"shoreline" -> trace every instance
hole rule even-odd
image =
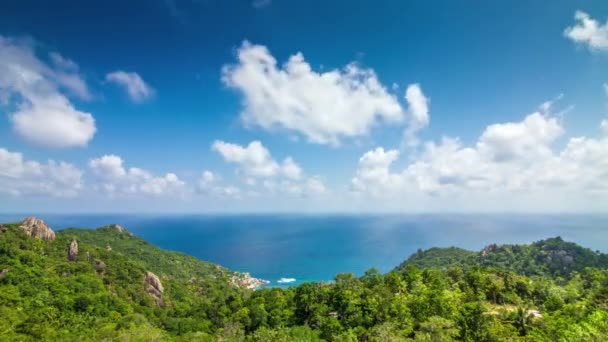
[[[256,290],[262,287],[271,283],[270,281],[259,278],[252,277],[249,272],[235,272],[231,279],[231,284],[236,287],[245,288],[252,290]]]

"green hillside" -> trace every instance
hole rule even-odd
[[[408,258],[404,263],[397,267],[398,270],[408,265],[414,265],[420,268],[445,267],[454,266],[468,267],[475,265],[478,259],[478,253],[455,247],[441,248],[434,247],[427,250],[419,250]]]
[[[0,341],[232,341],[236,342],[329,341],[351,342],[376,341],[606,341],[608,337],[608,274],[605,256],[560,239],[550,239],[523,246],[492,246],[479,253],[453,248],[419,251],[393,272],[382,274],[372,269],[359,278],[349,274],[338,274],[332,283],[307,283],[287,289],[269,288],[252,291],[246,288],[255,280],[221,267],[181,253],[161,250],[114,224],[96,230],[68,229],[55,233],[33,220],[31,226],[16,224],[0,225]]]
[[[222,267],[181,253],[162,250],[133,235],[127,231],[120,232],[110,226],[94,230],[68,229],[58,232],[54,241],[45,241],[27,236],[19,229],[17,224],[3,226],[6,231],[0,234],[0,269],[7,270],[0,282],[1,311],[0,337],[11,331],[15,339],[69,339],[75,332],[92,340],[100,340],[106,338],[120,338],[140,333],[144,336],[166,336],[165,330],[175,331],[188,330],[212,332],[214,326],[223,326],[231,312],[229,306],[234,299],[240,297],[242,290],[229,284],[234,273]],[[145,291],[144,277],[148,271],[158,275],[164,288],[162,308],[157,307],[154,298]],[[69,261],[67,256],[68,246],[73,239],[78,243],[78,255],[75,261]]]
[[[525,245],[499,245],[493,244],[486,247],[481,252],[473,252],[454,247],[446,248],[432,248],[424,251],[420,250],[411,256],[396,269],[400,270],[409,265],[413,265],[422,268],[434,267],[439,268],[445,268],[453,266],[471,267],[478,266],[494,267],[513,271],[520,274],[527,275],[569,276],[574,272],[580,272],[589,267],[604,268],[608,267],[608,255],[582,247],[574,243],[564,241],[559,236]]]

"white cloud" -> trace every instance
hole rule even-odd
[[[608,135],[608,119],[603,119],[600,124],[600,127],[603,133],[607,135]]]
[[[534,159],[547,157],[552,154],[550,144],[563,133],[563,129],[557,118],[538,112],[528,115],[522,122],[510,123],[494,124],[487,127],[480,138],[477,147],[479,151],[491,159],[498,162],[503,161],[508,161],[514,159]]]
[[[410,115],[410,122],[405,134],[407,143],[411,146],[417,144],[417,140],[415,134],[417,131],[427,126],[430,120],[429,115],[429,101],[423,92],[419,84],[412,84],[407,87],[405,94],[405,98],[408,104],[408,112]]]
[[[75,70],[66,69],[65,65],[56,69],[52,68],[36,56],[30,43],[0,36],[0,102],[9,112],[9,118],[16,133],[35,144],[52,147],[62,147],[85,146],[93,137],[96,131],[95,123],[92,114],[77,110],[67,97],[61,93],[62,88],[85,100],[91,97],[85,82]],[[59,54],[55,54],[53,59],[61,59],[65,61]]]
[[[119,70],[106,74],[106,80],[116,84],[125,90],[132,101],[137,103],[142,102],[150,98],[154,95],[154,89],[147,84],[140,76],[140,75],[134,72],[127,72]]]
[[[246,146],[223,142],[218,140],[212,145],[212,149],[222,155],[225,161],[235,164],[239,167],[239,172],[243,174],[245,184],[251,187],[255,187],[259,185],[262,189],[274,194],[285,193],[298,196],[315,195],[321,194],[326,192],[326,188],[320,178],[316,177],[304,177],[304,173],[300,166],[290,157],[285,158],[283,162],[279,164],[271,155],[271,153],[258,141],[252,141]],[[256,180],[256,178],[262,178],[261,185]]]
[[[590,50],[608,50],[608,21],[602,25],[601,23],[593,19],[587,13],[580,11],[576,11],[575,17],[577,24],[565,29],[564,34],[566,37],[577,43],[587,45]]]
[[[326,187],[319,177],[310,177],[306,182],[306,193],[313,194],[322,194],[326,192],[327,191]]]
[[[398,159],[399,153],[396,149],[387,151],[380,147],[361,156],[356,174],[351,181],[352,190],[359,193],[368,193],[377,197],[422,194],[447,197],[462,195],[470,196],[499,194],[507,199],[507,194],[572,194],[584,196],[591,194],[608,196],[608,135],[597,139],[585,137],[570,138],[563,151],[555,152],[553,146],[556,140],[563,132],[561,122],[550,113],[535,112],[526,116],[522,121],[489,125],[474,145],[467,148],[458,138],[443,138],[439,143],[427,142],[419,155],[401,171],[390,171],[391,165]],[[551,106],[543,106],[543,111]]]
[[[236,199],[241,198],[241,190],[237,187],[230,185],[223,185],[221,182],[221,178],[209,170],[205,170],[201,175],[198,182],[198,191],[203,194],[208,195],[224,198],[234,198]]]
[[[55,197],[71,197],[76,196],[83,186],[82,175],[82,171],[68,163],[50,160],[45,164],[35,161],[25,160],[22,154],[17,152],[12,152],[0,147],[0,192],[2,192],[17,196],[22,195],[43,195]]]
[[[63,57],[62,55],[57,52],[52,52],[48,54],[50,58],[53,63],[57,68],[70,71],[78,71],[79,68],[77,64],[72,60],[68,58]]]
[[[310,177],[300,182],[286,179],[280,180],[265,180],[262,184],[263,187],[269,194],[281,196],[286,194],[291,196],[302,197],[311,197],[325,194],[328,190],[322,180],[318,177]]]
[[[399,156],[399,151],[395,150],[390,150],[386,151],[381,146],[373,150],[366,152],[359,160],[359,166],[355,176],[351,181],[352,189],[356,191],[363,191],[372,193],[374,195],[378,195],[386,189],[394,188],[400,186],[401,176],[396,174],[391,173],[389,169],[391,165]]]
[[[364,69],[353,63],[349,64],[342,70],[333,70],[325,72],[314,72],[301,53],[293,54],[283,66],[277,66],[277,62],[266,47],[245,42],[238,50],[238,64],[224,66],[222,80],[227,86],[239,90],[244,96],[244,109],[240,116],[246,124],[258,126],[267,130],[278,128],[301,133],[312,143],[338,145],[341,139],[367,135],[374,125],[383,121],[393,123],[403,122],[404,111],[396,97],[388,92],[371,69]]]
[[[89,166],[100,183],[99,188],[112,195],[138,195],[136,194],[151,195],[180,194],[184,191],[185,183],[181,180],[173,173],[168,173],[163,176],[155,176],[146,170],[134,167],[127,169],[123,166],[123,161],[121,157],[114,155],[106,155],[89,161]]]
[[[289,157],[284,160],[284,161],[281,167],[281,169],[283,173],[286,177],[291,179],[296,180],[300,179],[302,172],[302,171],[299,165],[290,157]]]
[[[245,176],[252,177],[273,177],[279,175],[283,175],[289,178],[296,179],[300,177],[302,171],[298,164],[290,157],[286,158],[281,165],[273,159],[269,151],[258,141],[252,141],[246,146],[242,146],[217,140],[212,144],[212,149],[217,152],[223,157],[225,161],[238,165]]]

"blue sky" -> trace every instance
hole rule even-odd
[[[606,211],[608,200],[608,62],[608,4],[604,1],[399,1],[227,1],[181,0],[80,2],[82,1],[8,1],[0,6],[0,194],[3,211],[120,212],[392,212],[481,211]]]

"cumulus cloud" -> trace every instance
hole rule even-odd
[[[0,147],[0,192],[6,193],[17,196],[22,195],[42,195],[56,197],[72,197],[77,195],[83,186],[82,171],[71,164],[63,162],[58,162],[51,160],[45,163],[41,163],[37,161],[25,160],[21,153],[9,151]]]
[[[235,144],[217,140],[212,144],[212,149],[220,154],[225,161],[236,164],[245,175],[251,177],[273,177],[277,175],[283,175],[289,178],[298,179],[302,172],[300,166],[289,156],[280,164],[273,159],[269,151],[258,141],[252,141],[246,146]]]
[[[591,18],[590,15],[582,11],[576,11],[575,16],[576,24],[565,29],[564,34],[566,37],[577,43],[586,45],[590,50],[608,50],[608,21],[603,24]]]
[[[328,190],[323,182],[319,177],[313,176],[299,182],[286,179],[270,180],[265,180],[262,185],[267,192],[273,195],[288,195],[300,197],[310,197],[325,194]]]
[[[465,146],[460,139],[444,137],[440,142],[427,142],[419,155],[401,171],[390,170],[399,155],[399,151],[380,148],[365,153],[360,159],[357,171],[351,182],[352,190],[377,195],[415,193],[438,196],[482,194],[531,193],[538,191],[559,191],[563,194],[571,192],[578,194],[602,193],[608,196],[608,134],[599,138],[575,137],[569,139],[564,149],[555,152],[555,142],[564,132],[561,122],[551,112],[544,112],[551,106],[543,106],[541,110],[530,114],[520,121],[489,125],[473,146]]]
[[[293,54],[284,65],[280,66],[265,46],[251,44],[245,41],[238,51],[238,64],[224,66],[222,73],[222,81],[229,87],[236,89],[242,93],[244,109],[241,114],[242,120],[248,125],[258,126],[266,130],[283,129],[301,134],[312,143],[338,145],[343,138],[351,138],[367,135],[373,126],[381,122],[396,123],[402,122],[404,118],[404,111],[396,97],[381,84],[373,70],[361,68],[356,63],[351,63],[341,70],[332,70],[324,72],[315,72],[301,53]]]
[[[300,178],[302,174],[302,170],[300,166],[290,157],[287,157],[282,164],[281,168],[282,172],[287,178],[295,180],[301,179]]]
[[[366,152],[359,160],[359,166],[355,176],[351,181],[352,189],[356,191],[368,191],[373,194],[377,195],[386,189],[399,187],[401,180],[401,176],[397,174],[392,174],[389,169],[391,165],[399,156],[399,151],[395,150],[390,150],[386,151],[381,146],[373,150]]]
[[[416,145],[418,142],[415,133],[428,125],[430,120],[429,115],[429,101],[423,92],[419,84],[412,84],[407,87],[405,94],[405,98],[408,104],[408,112],[410,116],[410,122],[405,134],[407,144],[411,146]]]
[[[62,147],[85,146],[93,137],[96,131],[94,118],[91,114],[77,110],[62,91],[66,91],[85,100],[90,99],[90,94],[85,82],[77,72],[77,65],[57,53],[50,55],[55,67],[49,65],[37,57],[30,42],[0,36],[0,105],[4,106],[9,113],[9,118],[16,133],[31,142],[40,145],[52,147]]]
[[[198,190],[201,194],[225,198],[234,198],[236,199],[241,198],[241,190],[237,187],[230,185],[223,185],[222,182],[221,177],[208,170],[204,170],[199,178],[198,185]]]
[[[294,195],[310,195],[323,193],[327,190],[321,179],[317,177],[304,177],[304,173],[302,169],[292,157],[286,157],[282,163],[277,162],[272,156],[270,152],[258,141],[252,141],[246,146],[224,142],[218,140],[212,145],[212,149],[220,154],[226,161],[237,165],[239,171],[245,178],[245,183],[250,186],[255,186],[259,183],[255,179],[262,179],[261,186],[267,191],[271,193],[286,193]]]
[[[322,181],[319,177],[311,177],[307,179],[305,187],[305,192],[309,194],[322,194],[326,192],[327,191],[326,187]]]
[[[477,145],[478,150],[492,160],[497,162],[504,161],[509,161],[515,159],[533,159],[549,157],[552,153],[550,144],[563,133],[563,129],[558,119],[539,112],[535,112],[525,117],[524,121],[512,123],[493,124],[487,127],[481,136]]]
[[[132,167],[127,169],[123,166],[123,162],[122,158],[116,155],[106,155],[89,161],[89,166],[93,173],[99,180],[99,188],[112,195],[153,195],[180,194],[184,189],[186,183],[181,180],[173,173],[168,173],[163,176],[155,176],[148,171],[140,168]]]
[[[154,89],[147,84],[141,77],[140,75],[134,72],[129,72],[119,70],[108,73],[106,76],[106,80],[119,86],[125,90],[132,101],[138,103],[142,102],[150,98],[154,95]]]

